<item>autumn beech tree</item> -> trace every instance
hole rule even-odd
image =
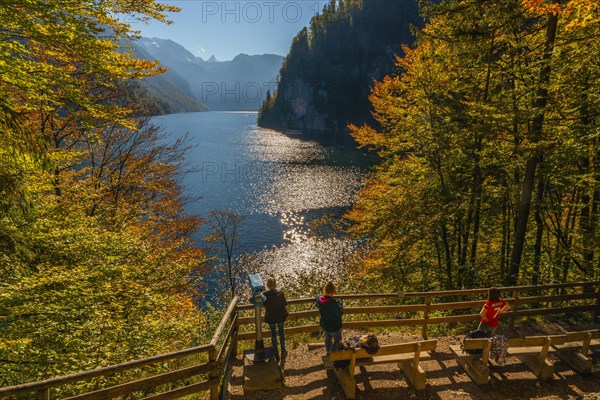
[[[375,149],[383,160],[374,170],[348,217],[356,223],[351,230],[368,238],[371,249],[364,266],[396,281],[395,285],[422,289],[485,286],[495,283],[535,283],[598,278],[600,267],[597,214],[599,183],[597,169],[598,73],[598,4],[584,1],[553,3],[534,1],[481,2],[468,0],[430,4],[423,9],[430,21],[418,35],[417,45],[398,60],[399,75],[386,78],[375,85],[370,98],[379,128],[351,126],[354,136],[361,146]]]
[[[47,132],[54,131],[55,140],[63,135],[61,127],[69,116],[71,126],[77,125],[81,132],[90,132],[109,123],[117,123],[130,128],[135,126],[128,109],[113,102],[103,101],[104,93],[113,89],[120,83],[133,79],[139,79],[159,72],[155,63],[137,59],[119,46],[119,39],[136,37],[136,33],[125,20],[136,18],[141,22],[152,19],[167,22],[164,12],[177,11],[176,7],[164,5],[151,0],[140,2],[120,1],[64,1],[53,0],[44,2],[32,1],[5,1],[0,7],[0,169],[0,192],[4,194],[4,207],[18,212],[22,211],[23,181],[31,167],[50,168],[53,161],[47,158]],[[18,243],[17,232],[0,222],[0,245],[14,247]],[[63,116],[60,121],[55,120],[57,115]]]
[[[127,110],[116,108],[112,105],[98,104],[91,93],[82,90],[82,83],[91,77],[104,87],[113,87],[117,81],[147,76],[156,72],[156,63],[135,59],[130,53],[118,51],[120,39],[135,37],[136,32],[131,30],[131,26],[120,19],[127,20],[132,13],[141,22],[153,19],[166,22],[164,12],[177,11],[176,7],[164,5],[151,0],[136,2],[119,0],[113,1],[95,1],[51,0],[47,1],[24,1],[4,2],[0,10],[0,20],[2,24],[0,31],[0,51],[2,62],[0,81],[0,92],[2,96],[0,125],[4,129],[17,118],[37,109],[41,105],[50,109],[57,106],[85,107],[92,115],[117,119],[127,114]]]
[[[200,339],[206,323],[196,303],[201,292],[205,256],[192,239],[202,220],[184,213],[185,200],[177,181],[184,171],[185,143],[177,141],[170,144],[146,116],[150,113],[134,81],[160,72],[155,63],[135,59],[118,45],[120,38],[134,38],[136,34],[125,21],[131,15],[142,20],[155,19],[166,22],[164,12],[177,10],[153,1],[60,1],[6,2],[0,8],[0,238],[0,385],[6,386],[72,373],[184,348]],[[76,392],[77,388],[67,388],[64,395]]]

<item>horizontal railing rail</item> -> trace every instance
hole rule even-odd
[[[128,362],[112,366],[105,367],[61,377],[54,378],[39,382],[24,384],[6,388],[0,388],[0,397],[7,395],[5,394],[15,395],[29,392],[42,390],[65,385],[77,382],[86,381],[96,377],[110,375],[140,367],[181,358],[200,353],[207,353],[211,350],[213,346],[209,344],[174,352],[138,360]]]

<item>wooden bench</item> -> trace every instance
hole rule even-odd
[[[567,363],[570,367],[582,374],[587,375],[591,374],[593,361],[589,356],[590,347],[595,346],[600,346],[600,329],[596,330],[592,330],[575,332],[570,332],[566,334],[566,341],[562,344],[552,345],[556,351],[556,355],[563,361]]]
[[[488,383],[489,377],[489,352],[490,354],[492,339],[482,338],[480,339],[468,339],[463,342],[464,350],[478,350],[482,351],[482,354],[470,354],[463,350],[460,345],[450,345],[450,349],[454,355],[459,365],[461,365],[474,382],[480,385]]]
[[[354,399],[356,396],[356,390],[355,373],[356,367],[361,367],[370,365],[394,363],[398,364],[400,368],[408,379],[417,390],[423,390],[425,387],[425,372],[419,364],[420,360],[431,359],[430,351],[434,350],[437,344],[437,340],[430,340],[390,345],[382,345],[377,353],[372,355],[368,354],[364,349],[358,348],[332,352],[327,356],[323,356],[323,363],[326,369],[333,369],[340,383],[347,399]],[[350,364],[347,367],[341,368],[334,367],[333,361],[349,360]]]
[[[508,339],[508,345],[507,356],[516,356],[522,363],[526,364],[539,379],[544,380],[551,379],[554,373],[553,365],[547,358],[548,354],[554,350],[551,346],[559,345],[565,343],[566,335],[555,335],[551,336],[532,336],[520,338],[514,338]],[[486,384],[489,379],[489,353],[491,349],[491,339],[469,339],[464,342],[465,349],[480,349],[484,353],[480,355],[472,355],[464,352],[459,345],[453,345],[449,347],[456,357],[457,361],[477,384]]]
[[[507,355],[512,356],[516,356],[522,362],[527,365],[538,378],[542,380],[546,380],[551,379],[554,373],[554,369],[553,365],[547,358],[548,354],[554,350],[551,346],[565,343],[566,335],[552,335],[550,336],[535,336],[520,338],[514,338],[508,339],[508,351]]]

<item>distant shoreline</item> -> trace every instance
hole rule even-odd
[[[158,117],[170,115],[190,114],[197,113],[239,113],[244,114],[242,113],[253,114],[258,114],[258,110],[246,110],[248,111],[242,110],[205,110],[203,111],[190,111],[171,113],[160,114],[150,115],[150,117]]]

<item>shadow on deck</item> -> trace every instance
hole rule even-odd
[[[526,366],[513,357],[508,358],[505,366],[490,366],[491,381],[486,385],[479,386],[472,382],[466,373],[456,362],[447,347],[458,342],[456,338],[449,337],[441,340],[436,351],[432,353],[432,359],[421,363],[427,374],[427,385],[424,391],[417,391],[409,385],[399,368],[395,365],[378,365],[361,368],[361,373],[357,375],[357,399],[391,400],[400,399],[460,400],[475,399],[579,399],[600,400],[600,351],[595,351],[592,355],[594,362],[594,374],[589,377],[580,376],[558,360],[555,360],[556,374],[552,381],[540,382]],[[323,348],[310,349],[304,344],[290,351],[284,366],[285,374],[285,384],[282,389],[265,392],[243,393],[243,362],[239,356],[234,366],[233,375],[226,398],[233,400],[244,399],[256,399],[339,400],[344,399],[344,395],[334,373],[323,368],[321,358],[324,352]],[[383,340],[396,342],[407,338],[392,338],[388,337]]]

